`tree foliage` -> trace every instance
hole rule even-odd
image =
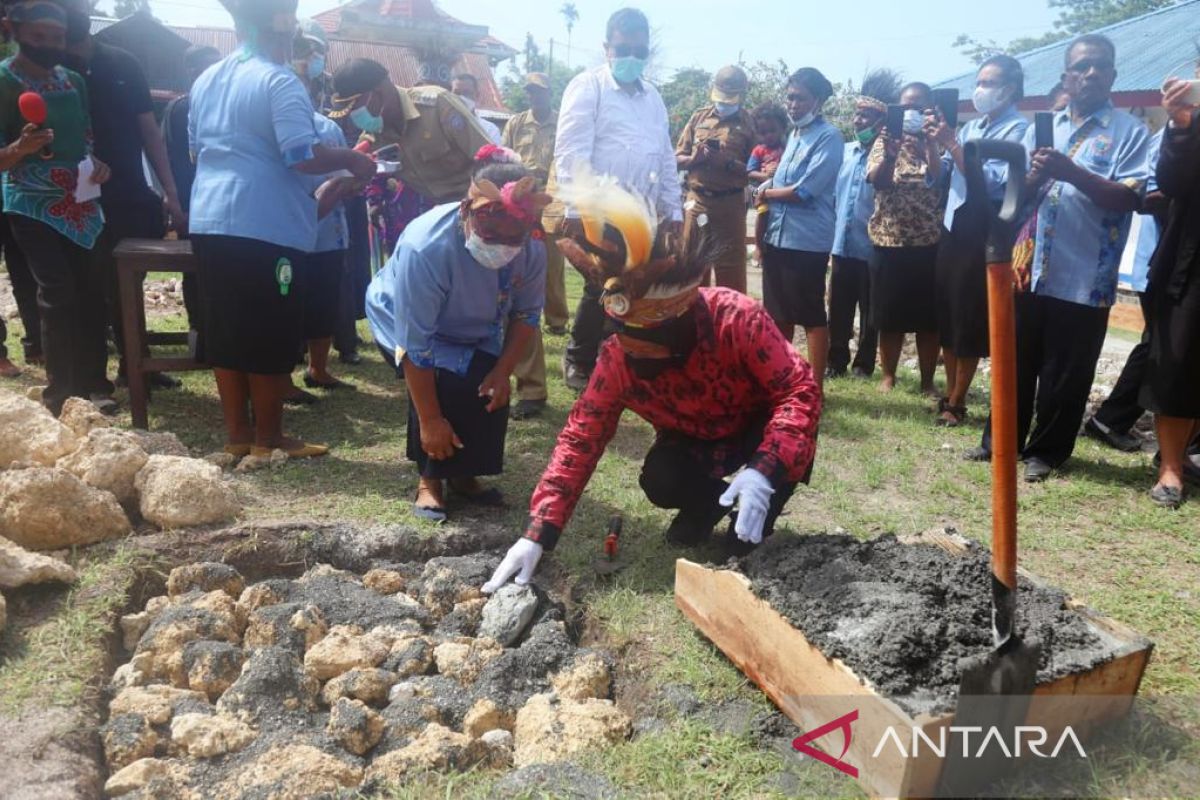
[[[141,11],[150,12],[150,0],[115,0],[113,8],[113,16],[117,18],[123,19]]]
[[[553,107],[558,108],[566,86],[574,76],[583,71],[582,67],[570,68],[556,58],[552,64],[547,55],[542,53],[532,35],[527,33],[524,50],[523,64],[519,67],[516,59],[510,60],[507,73],[501,78],[499,87],[505,106],[515,113],[525,110],[529,107],[524,90],[525,76],[531,72],[542,72],[550,75]]]
[[[1048,8],[1059,9],[1059,15],[1051,31],[1039,36],[1019,38],[1003,45],[993,40],[978,40],[963,33],[952,43],[975,63],[980,63],[993,55],[1002,53],[1019,54],[1135,17],[1175,4],[1178,0],[1048,0]]]

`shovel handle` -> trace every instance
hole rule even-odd
[[[1017,386],[1014,284],[1011,263],[992,263],[987,265],[989,329],[991,359],[993,536],[992,541],[992,566],[995,577],[1011,590],[1017,587],[1016,563],[1017,527]]]

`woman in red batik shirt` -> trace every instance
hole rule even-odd
[[[678,511],[666,534],[671,542],[682,545],[702,544],[735,503],[739,506],[725,536],[732,553],[742,554],[773,532],[774,523],[799,481],[807,482],[814,457],[822,398],[810,366],[783,337],[760,303],[726,288],[698,288],[706,263],[702,252],[674,253],[665,241],[656,250],[655,222],[645,202],[610,183],[578,179],[559,198],[578,209],[589,234],[587,241],[559,240],[560,250],[587,279],[605,287],[602,304],[617,333],[604,342],[590,382],[574,406],[531,502],[527,528],[483,589],[492,593],[514,575],[518,584],[528,583],[544,550],[553,550],[610,439],[614,436],[622,410],[629,408],[655,427],[657,436],[642,466],[640,484],[651,503]]]

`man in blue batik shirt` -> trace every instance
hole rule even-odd
[[[1024,458],[1026,482],[1042,482],[1072,454],[1107,329],[1109,310],[1115,300],[1119,264],[1129,232],[1133,212],[1138,209],[1149,176],[1149,134],[1138,118],[1114,108],[1109,95],[1116,77],[1114,44],[1102,35],[1084,35],[1067,48],[1063,83],[1072,100],[1069,107],[1054,116],[1054,148],[1035,148],[1034,127],[1028,129],[1025,144],[1032,158],[1028,186],[1040,199],[1030,292],[1017,295],[1018,441]],[[980,448],[967,457],[982,460],[991,457],[990,420]]]
[[[875,189],[866,179],[867,158],[881,129],[887,110],[886,100],[893,99],[864,95],[857,99],[853,121],[855,140],[847,143],[836,183],[836,223],[829,291],[829,316],[830,340],[827,377],[843,377],[851,363],[849,347],[856,309],[860,320],[858,345],[853,364],[853,375],[868,378],[874,371],[878,338],[877,330],[870,326],[868,309],[869,283],[868,263],[873,248],[867,230],[867,224],[875,208]],[[879,80],[878,76],[869,76],[864,82],[864,91],[873,78]]]

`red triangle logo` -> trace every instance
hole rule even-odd
[[[852,739],[852,723],[858,719],[859,713],[857,709],[820,727],[807,732],[793,740],[793,748],[797,751],[822,762],[850,776],[857,779],[859,773],[857,768],[841,760],[846,755]],[[825,752],[808,744],[835,730],[841,730],[843,735],[843,747],[840,755],[836,758]]]

